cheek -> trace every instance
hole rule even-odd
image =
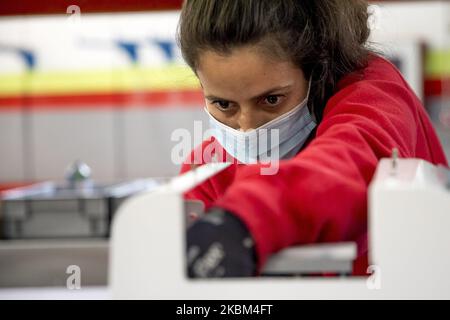
[[[220,117],[220,112],[215,106],[211,104],[207,101],[205,101],[205,106],[207,111],[217,119],[218,119],[219,115]]]
[[[215,106],[211,104],[207,101],[205,101],[205,106],[207,111],[215,118],[220,121],[222,121],[223,117],[222,111],[221,113]]]
[[[235,120],[234,117],[227,116],[226,113],[223,112],[219,110],[213,105],[212,105],[206,101],[206,108],[209,113],[217,120],[222,123],[230,127],[235,128],[236,128]]]
[[[205,104],[204,104],[208,112],[212,114],[212,113],[214,110],[213,111],[213,106],[210,105],[207,100],[205,100]]]

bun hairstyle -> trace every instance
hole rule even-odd
[[[249,45],[256,45],[264,53],[278,59],[289,59],[304,72],[306,79],[311,78],[310,107],[317,120],[321,121],[325,104],[333,94],[340,77],[366,66],[370,51],[366,45],[369,35],[367,2],[363,0],[184,0],[177,35],[177,42],[187,64],[196,72],[199,64],[199,57],[202,51],[210,50],[223,55],[228,55],[236,48]]]

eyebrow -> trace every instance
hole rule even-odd
[[[272,88],[256,96],[251,98],[250,100],[255,100],[264,96],[266,96],[276,91],[288,89],[292,87],[292,85],[288,85],[286,86],[280,86]],[[204,97],[209,100],[220,100],[234,102],[231,100],[212,95],[208,95]]]

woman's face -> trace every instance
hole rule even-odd
[[[294,108],[306,97],[308,84],[301,69],[297,68],[292,62],[275,60],[262,53],[255,45],[232,50],[230,55],[220,55],[212,51],[205,51],[200,56],[198,69],[196,71],[202,87],[206,102],[207,109],[213,117],[226,125],[238,130],[245,131],[256,128]]]

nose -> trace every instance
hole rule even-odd
[[[257,123],[257,118],[253,111],[249,108],[243,108],[241,107],[238,117],[238,121],[237,122],[240,130],[245,132],[256,128],[258,127]]]

